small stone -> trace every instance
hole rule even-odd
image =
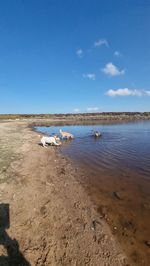
[[[96,221],[94,219],[92,222],[91,228],[94,232],[96,229]]]
[[[90,262],[90,258],[88,257],[86,257],[85,260],[85,264],[89,263]]]
[[[113,196],[117,199],[121,200],[121,196],[119,192],[115,191],[113,192]]]
[[[98,208],[98,212],[102,215],[101,216],[100,218],[104,218],[102,217],[107,218],[107,207],[105,206],[99,206]]]
[[[65,174],[65,168],[62,167],[60,171],[60,174]]]
[[[2,172],[6,172],[7,168],[6,170],[6,167],[3,167],[2,170]]]
[[[94,233],[93,239],[95,243],[97,240],[97,238],[95,234]]]
[[[79,208],[80,206],[80,201],[78,201],[74,203],[74,208]]]
[[[40,210],[40,213],[43,215],[45,215],[47,210],[46,211],[46,206],[42,206]]]
[[[144,240],[145,245],[150,248],[150,240],[146,240],[145,242]]]

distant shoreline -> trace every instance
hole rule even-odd
[[[54,122],[61,121],[68,122],[73,121],[71,122],[92,121],[126,121],[141,120],[150,119],[150,112],[104,112],[100,113],[91,113],[65,114],[0,114],[0,121],[7,120],[30,120],[39,119],[39,121],[47,121]]]

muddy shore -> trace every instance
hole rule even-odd
[[[111,231],[107,222],[99,212],[82,185],[83,174],[78,168],[73,166],[70,161],[59,153],[59,148],[53,147],[45,149],[38,145],[39,139],[39,135],[27,126],[29,122],[25,121],[0,122],[0,151],[1,155],[0,162],[0,199],[1,213],[8,213],[4,217],[4,222],[0,230],[0,265],[42,265],[77,265],[104,266],[134,265],[127,257],[121,248],[117,240]]]

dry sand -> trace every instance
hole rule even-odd
[[[9,204],[10,214],[10,225],[9,229],[0,229],[0,265],[10,265],[14,266],[21,265],[34,265],[38,266],[51,265],[80,266],[84,265],[95,266],[104,266],[134,265],[129,262],[118,243],[112,234],[108,225],[104,219],[99,214],[96,207],[94,206],[78,178],[81,173],[79,169],[75,168],[70,162],[59,153],[59,147],[49,147],[46,149],[38,145],[39,139],[38,134],[30,129],[27,122],[17,121],[11,122],[0,122],[0,200],[1,206],[5,203]],[[5,217],[5,224],[7,221],[7,217]]]

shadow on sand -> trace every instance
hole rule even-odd
[[[19,244],[17,240],[15,239],[11,239],[7,233],[6,230],[7,229],[10,227],[9,210],[9,204],[0,204],[0,246],[1,244],[6,251],[7,253],[6,257],[5,255],[1,255],[0,258],[0,266],[31,266],[31,264],[25,259],[23,255],[20,251],[19,248]]]

